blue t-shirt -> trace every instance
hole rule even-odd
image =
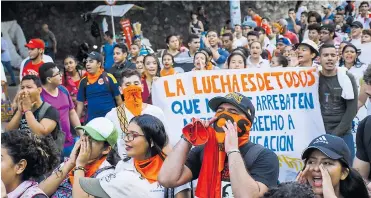
[[[77,96],[77,100],[81,102],[87,101],[88,103],[87,111],[88,115],[87,122],[97,117],[104,117],[112,108],[116,107],[116,104],[114,96],[120,95],[119,87],[117,81],[111,73],[107,73],[107,79],[110,85],[106,85],[102,75],[99,78],[96,82],[92,84],[88,84],[86,77],[81,80],[79,90]],[[111,93],[109,86],[110,86],[113,93]],[[84,84],[86,85],[84,89]]]
[[[104,67],[105,71],[109,71],[109,70],[112,66],[114,63],[113,55],[114,53],[114,47],[116,44],[114,41],[112,45],[111,45],[108,43],[105,44],[103,48],[104,56],[105,56]]]
[[[294,25],[291,19],[290,18],[286,18],[287,24],[287,29],[290,31],[295,33],[295,30]],[[295,21],[296,25],[300,25],[300,21],[296,19]]]
[[[327,20],[325,19],[334,20],[334,16],[335,16],[332,12],[331,15],[326,18],[326,16],[323,17],[322,21]]]

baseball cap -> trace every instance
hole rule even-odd
[[[278,39],[277,42],[278,43],[282,43],[286,45],[287,46],[291,45],[291,44],[290,40],[284,37],[282,37]]]
[[[250,99],[247,97],[241,94],[236,92],[232,92],[223,97],[224,96],[218,96],[213,98],[208,102],[208,106],[214,111],[216,111],[220,105],[224,103],[228,103],[236,107],[244,113],[249,120],[250,120],[252,124],[255,116],[255,109]]]
[[[323,8],[330,9],[332,8],[331,4],[327,3],[327,4],[322,5]]]
[[[299,45],[299,46],[302,45],[309,46],[307,47],[311,48],[311,50],[315,52],[316,56],[320,55],[319,54],[318,45],[314,42],[312,40],[306,39],[308,40],[303,40]]]
[[[45,45],[44,41],[38,38],[34,39],[32,39],[28,42],[30,43],[25,44],[25,47],[29,48],[34,49],[34,48],[45,49]]]
[[[344,6],[340,6],[342,5],[336,7],[336,11],[345,10]]]
[[[90,121],[84,126],[79,126],[75,128],[84,130],[84,133],[88,134],[91,138],[97,141],[102,141],[107,142],[113,147],[117,142],[118,137],[118,133],[113,123],[108,119],[104,117],[99,117]]]
[[[103,59],[100,53],[93,51],[92,52],[88,54],[88,58],[89,57],[94,60],[97,60],[99,62],[103,62]]]
[[[123,197],[151,197],[150,192],[150,187],[149,182],[145,179],[141,179],[139,175],[136,174],[132,171],[125,170],[114,173],[100,179],[96,178],[91,178],[83,177],[85,178],[80,178],[79,182],[82,189],[87,193],[96,197],[104,198]]]
[[[362,23],[358,21],[354,21],[353,23],[352,21],[351,27],[353,27],[362,28],[363,30],[363,24]]]
[[[331,34],[331,32],[335,32],[335,26],[332,24],[325,24],[321,26],[320,30],[328,30]]]
[[[248,21],[244,21],[242,24],[242,27],[244,27],[248,26],[252,28],[258,27],[257,26],[256,22],[251,20],[246,20]]]
[[[312,140],[308,147],[306,148],[302,154],[302,158],[303,160],[308,158],[313,149],[317,149],[319,150],[325,155],[331,159],[336,160],[341,160],[347,164],[349,167],[351,160],[351,158],[350,151],[347,145],[343,139],[339,137],[332,135],[328,134],[324,134]]]

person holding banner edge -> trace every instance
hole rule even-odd
[[[262,197],[269,188],[277,185],[279,169],[279,162],[276,154],[260,145],[249,142],[249,135],[251,126],[255,116],[255,109],[251,101],[244,95],[235,92],[229,94],[224,97],[215,97],[208,102],[209,107],[216,112],[215,116],[208,121],[203,121],[195,119],[183,128],[183,134],[181,139],[173,149],[166,159],[162,167],[158,177],[159,184],[169,188],[179,186],[198,178],[198,182],[196,190],[196,196],[202,198],[220,198],[223,186],[228,185],[232,185],[232,191],[235,197]]]

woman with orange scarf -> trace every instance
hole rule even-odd
[[[56,198],[63,197],[73,197],[86,198],[90,196],[83,191],[79,183],[79,179],[85,177],[101,178],[115,171],[111,163],[107,161],[107,157],[117,142],[118,134],[114,124],[106,118],[99,117],[92,120],[85,125],[87,126],[81,126],[77,128],[84,130],[85,134],[76,143],[71,153],[70,158],[60,165],[59,168],[39,185],[42,190],[50,197]]]
[[[207,70],[213,70],[217,68],[212,64],[212,63],[209,56],[203,51],[198,51],[200,52],[196,52],[194,58],[194,69],[192,69],[192,71]],[[212,57],[211,58],[212,60]]]
[[[158,182],[158,175],[160,170],[169,150],[165,149],[165,147],[169,141],[163,123],[157,118],[151,115],[145,114],[133,118],[130,122],[127,131],[125,132],[124,139],[126,147],[127,157],[119,162],[116,167],[115,171],[116,177],[108,176],[104,179],[99,180],[100,186],[91,185],[97,181],[92,181],[92,179],[84,179],[79,181],[86,184],[84,188],[83,188],[87,193],[96,197],[111,197],[115,194],[117,196],[120,192],[112,192],[112,189],[121,189],[128,188],[119,181],[123,178],[119,177],[127,172],[135,173],[131,176],[124,179],[129,180],[136,181],[139,177],[148,181],[144,184],[132,183],[133,188],[138,188],[134,185],[146,185],[145,188],[149,190],[150,197],[173,197],[177,198],[190,197],[189,185],[184,185],[171,189],[167,189],[161,186]],[[125,198],[125,195],[120,196]]]
[[[174,68],[173,67],[175,60],[174,62],[174,58],[171,54],[167,53],[163,55],[162,58],[163,69],[160,72],[160,76],[162,77],[176,74],[176,72]]]

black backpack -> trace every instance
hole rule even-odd
[[[56,145],[60,152],[62,152],[64,148],[65,137],[65,133],[61,130],[61,126],[59,121],[58,120],[56,127],[51,134],[51,135],[55,141]],[[44,118],[46,111],[52,106],[48,103],[46,102],[44,102],[38,112],[37,117],[39,122]]]

